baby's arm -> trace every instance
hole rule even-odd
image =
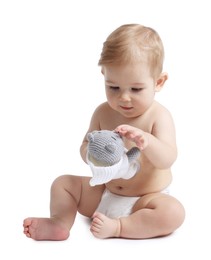
[[[176,159],[177,155],[177,151],[175,142],[173,137],[168,138],[164,139],[165,133],[159,138],[159,134],[155,136],[140,129],[129,125],[119,125],[115,130],[115,131],[121,133],[119,134],[123,136],[129,140],[134,142],[137,146],[142,152],[156,168],[162,169],[166,169],[170,167]],[[171,131],[169,130],[172,130],[172,136],[174,136],[174,129],[170,127],[171,128],[166,130],[170,132],[166,136],[170,136]]]

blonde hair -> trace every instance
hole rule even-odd
[[[149,65],[153,77],[159,76],[163,69],[164,51],[163,44],[161,39],[157,32],[152,28],[137,24],[126,24],[121,26],[111,33],[107,38],[103,45],[103,47],[98,65],[121,64],[146,61]]]

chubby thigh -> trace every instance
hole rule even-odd
[[[91,178],[89,177],[79,177],[81,182],[80,195],[80,199],[78,205],[78,212],[83,215],[88,217],[92,217],[92,216],[99,204],[103,193],[105,188],[105,185],[97,185],[92,187],[89,183]]]
[[[172,219],[177,219],[176,222],[179,221],[183,222],[185,214],[185,211],[183,206],[177,199],[170,195],[166,193],[158,192],[159,193],[154,193],[145,195],[140,198],[134,205],[132,209],[132,213],[136,212],[143,209],[150,209],[155,210],[156,213],[157,211],[157,217],[161,216],[163,218],[169,216],[172,221],[174,220]]]

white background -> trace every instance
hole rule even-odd
[[[210,151],[210,79],[211,42],[210,31],[210,2],[204,0],[196,1],[132,0],[90,1],[82,0],[72,1],[38,0],[34,1],[26,0],[0,0],[0,176],[1,180],[0,195],[0,259],[74,259],[85,257],[89,259],[111,259],[115,258],[126,259],[134,257],[142,259],[190,259],[211,259],[209,236],[211,231],[210,218]],[[173,168],[174,180],[172,191],[183,203],[186,209],[187,215],[183,226],[172,235],[161,239],[139,240],[115,239],[101,240],[94,238],[90,232],[88,223],[82,216],[78,215],[69,239],[62,242],[37,242],[26,238],[22,233],[22,223],[24,218],[30,216],[49,216],[49,192],[52,181],[61,174],[90,175],[90,170],[82,161],[79,154],[79,148],[83,137],[88,127],[89,121],[95,107],[105,99],[103,78],[97,65],[103,43],[108,35],[119,26],[126,23],[139,23],[152,27],[158,31],[164,43],[166,54],[164,69],[169,73],[169,78],[163,90],[157,94],[156,99],[166,106],[172,113],[176,123],[179,153],[179,157]]]

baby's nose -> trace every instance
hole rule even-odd
[[[126,92],[122,92],[120,96],[120,100],[123,101],[130,101],[131,98],[130,97],[129,93],[125,91]]]

